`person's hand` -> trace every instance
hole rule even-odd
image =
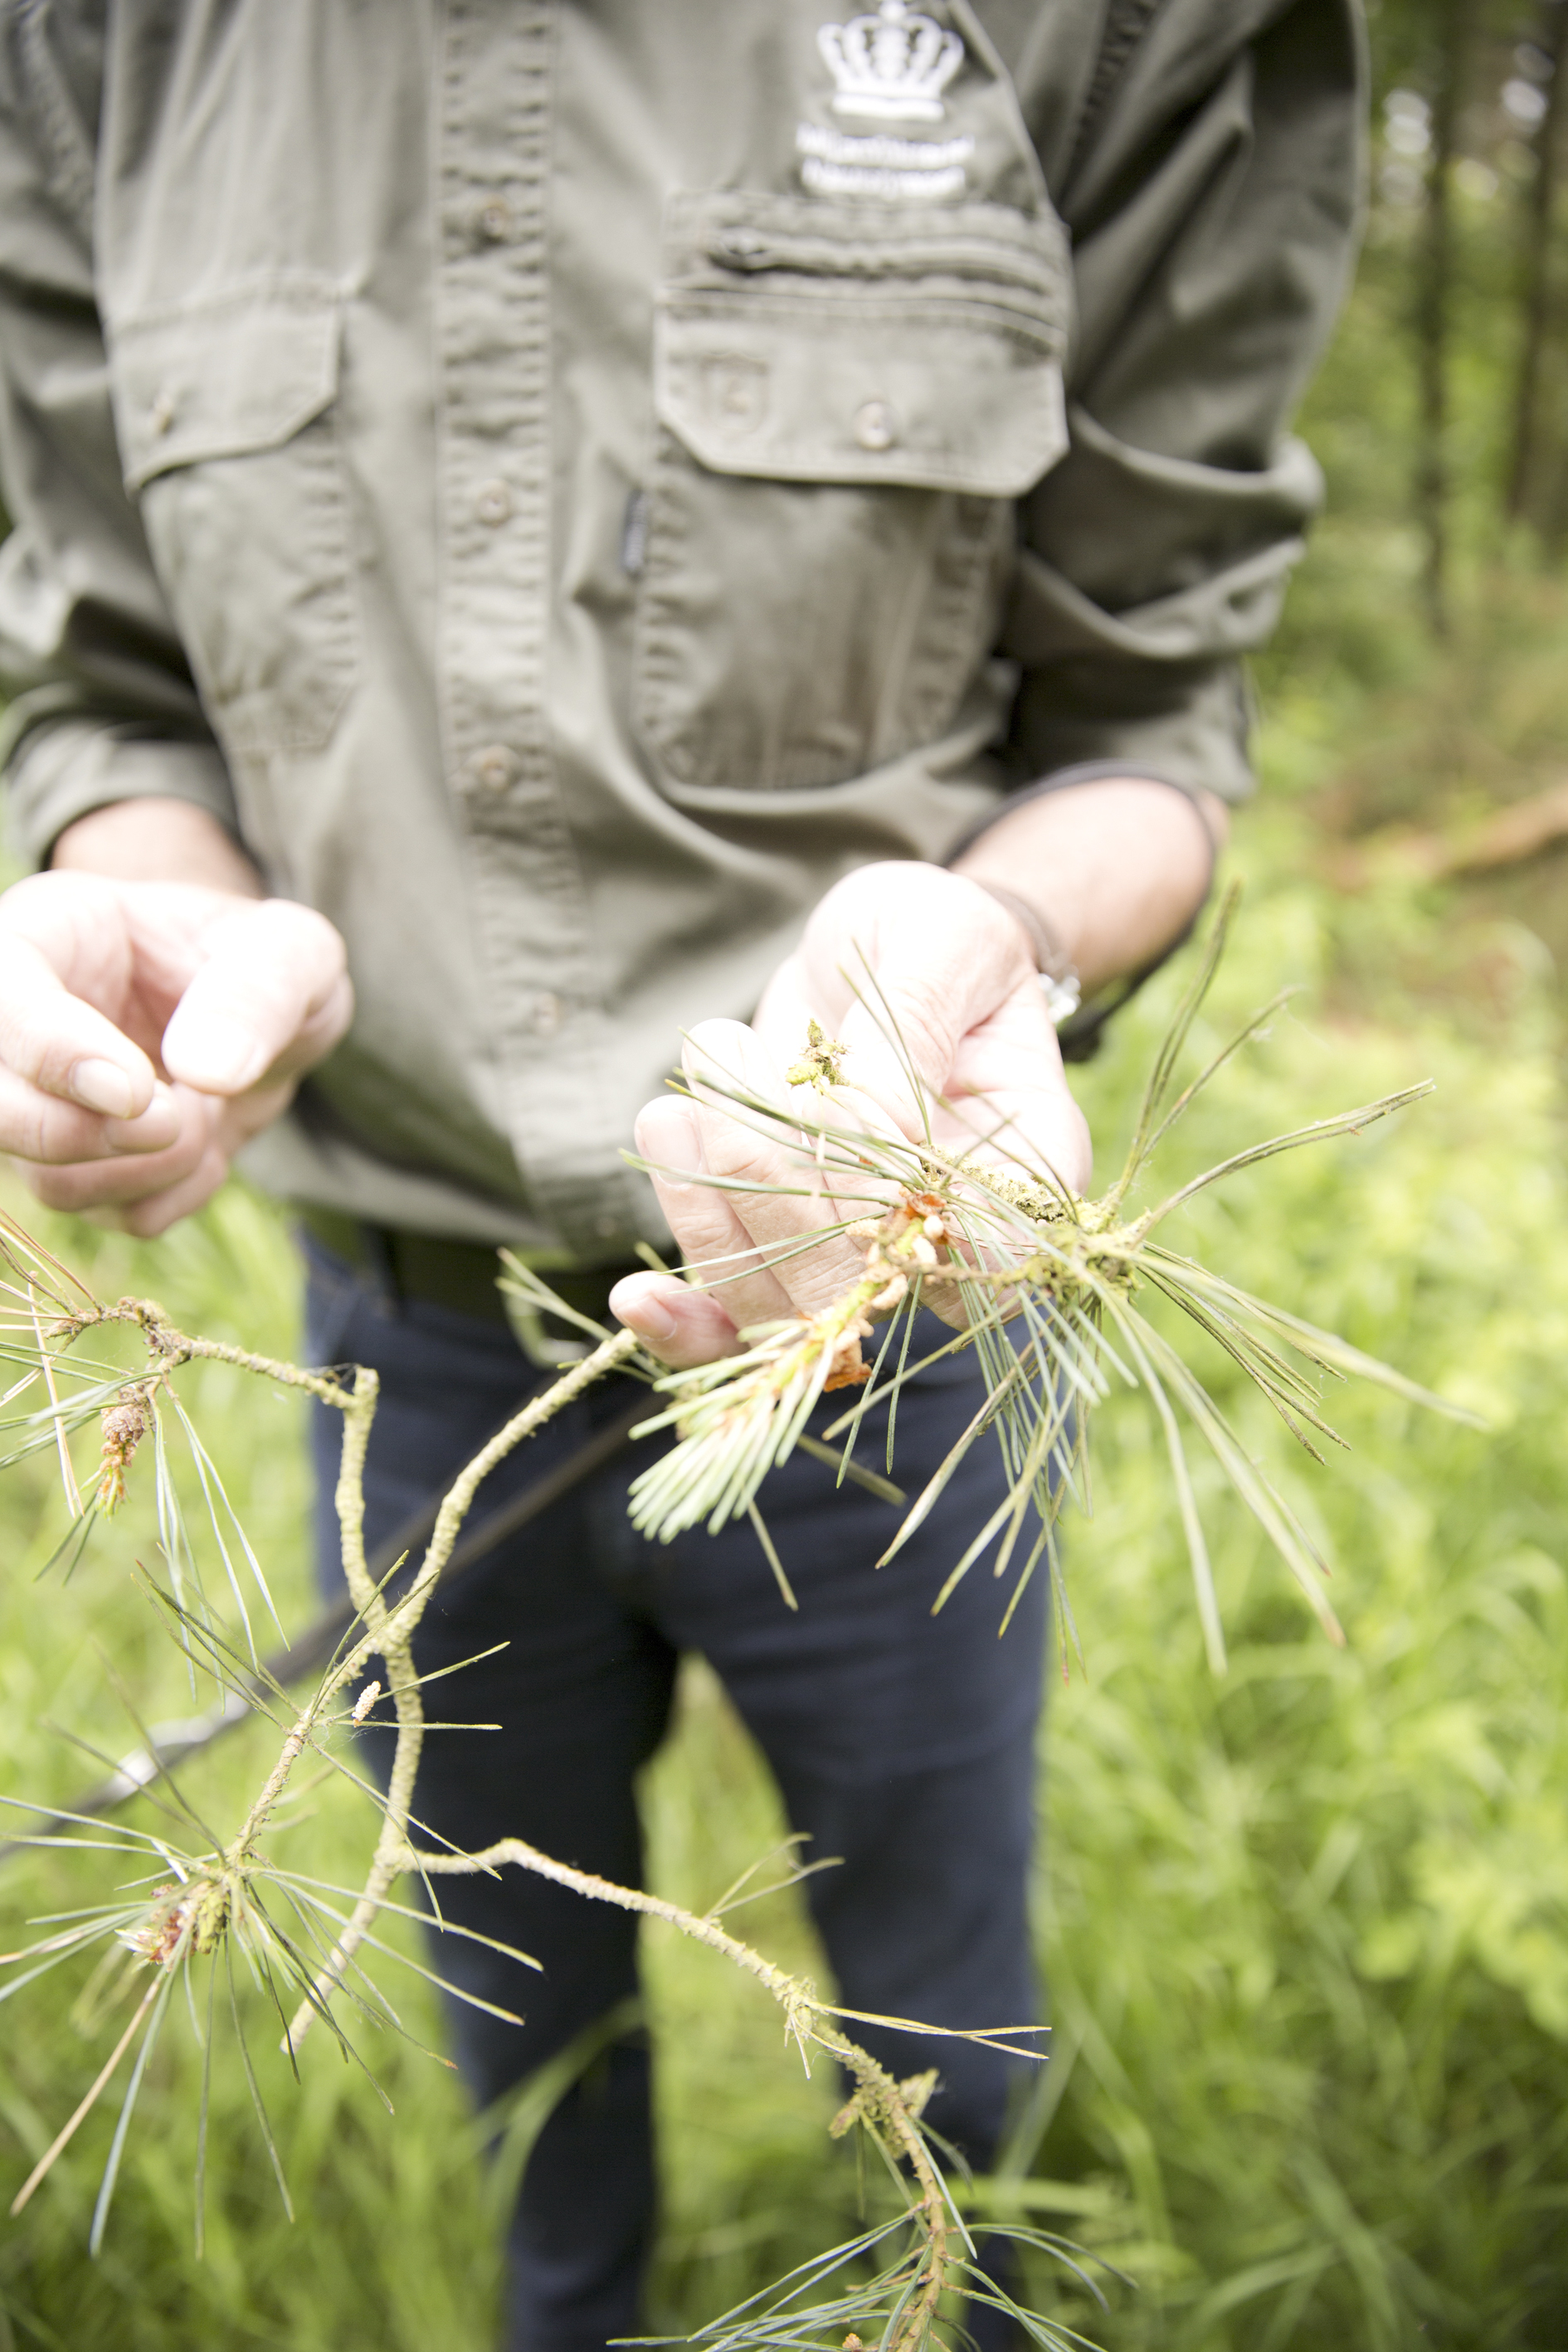
[[[353,998],[341,937],[322,917],[297,905],[188,884],[121,881],[73,869],[35,876],[0,896],[0,1149],[16,1156],[36,1196],[52,1207],[96,1213],[142,1235],[153,1235],[200,1206],[223,1181],[234,1152],[285,1108],[300,1076],[335,1045],[352,1018]]]
[[[811,1016],[846,1046],[841,1108],[918,1141],[924,1132],[920,1102],[887,1030],[896,1026],[926,1098],[935,1142],[954,1156],[974,1150],[977,1135],[1000,1128],[999,1146],[1012,1162],[1045,1163],[1071,1192],[1082,1192],[1091,1170],[1088,1128],[1069,1092],[1027,939],[1016,919],[972,881],[933,866],[901,862],[862,868],[837,886],[816,908],[798,950],[774,972],[752,1025],[714,1020],[696,1029],[687,1054],[687,1076],[701,1090],[707,1066],[786,1107],[793,1097],[783,1072],[803,1054]],[[662,1210],[689,1265],[712,1265],[716,1288],[698,1290],[672,1276],[633,1275],[616,1286],[612,1308],[666,1362],[683,1367],[737,1351],[747,1326],[817,1312],[863,1270],[863,1254],[837,1225],[868,1211],[800,1192],[735,1192],[670,1175],[654,1177]],[[762,1185],[801,1186],[804,1160],[784,1138],[760,1134],[708,1095],[697,1103],[672,1096],[647,1106],[637,1122],[637,1150],[655,1166]],[[791,1246],[811,1231],[826,1237],[809,1249]]]

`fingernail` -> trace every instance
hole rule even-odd
[[[658,1341],[668,1340],[678,1329],[678,1320],[654,1292],[632,1291],[625,1303],[621,1303],[618,1286],[608,1302],[618,1319],[645,1338]]]
[[[704,1173],[706,1165],[700,1122],[691,1108],[672,1100],[647,1106],[637,1122],[637,1142],[641,1154],[659,1171],[677,1177]]]
[[[174,1075],[205,1092],[239,1093],[261,1076],[266,1066],[265,1049],[247,1025],[219,1014],[206,1013],[183,1022],[177,1013],[165,1037],[164,1056]]]
[[[132,1114],[134,1094],[131,1079],[124,1070],[102,1057],[86,1057],[73,1066],[68,1084],[78,1102],[89,1109],[115,1118],[126,1118]]]
[[[130,1120],[109,1118],[104,1129],[105,1139],[113,1149],[142,1151],[163,1149],[176,1139],[180,1125],[179,1113],[169,1087],[162,1081],[156,1081],[150,1104],[138,1115]]]

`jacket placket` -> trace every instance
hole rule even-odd
[[[604,1018],[591,951],[584,878],[563,811],[545,709],[552,606],[551,318],[549,221],[554,12],[546,0],[528,0],[504,9],[456,0],[445,14],[436,191],[439,586],[437,650],[444,758],[467,837],[472,893],[511,1143],[540,1215],[579,1254],[603,1255],[607,1240],[628,1230],[632,1206],[605,1113],[612,1094],[599,1066]]]

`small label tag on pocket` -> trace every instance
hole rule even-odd
[[[641,575],[646,560],[648,528],[648,499],[645,489],[634,489],[628,497],[624,516],[620,551],[622,569],[627,576],[634,579]]]

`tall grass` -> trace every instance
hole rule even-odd
[[[1288,1492],[1326,1543],[1349,1646],[1334,1653],[1282,1603],[1253,1535],[1231,1511],[1215,1560],[1233,1653],[1227,1679],[1207,1679],[1183,1587],[1184,1553],[1160,1494],[1156,1437],[1131,1415],[1113,1420],[1101,1445],[1099,1520],[1075,1549],[1076,1592],[1089,1675],[1058,1697],[1047,1760],[1051,1873],[1041,1917],[1058,2030],[1057,2111],[1037,2161],[1088,2238],[1115,2251],[1143,2284],[1100,2333],[1114,2347],[1229,2347],[1558,2345],[1568,2280],[1568,1607],[1560,1438],[1567,1391],[1568,1270],[1555,1024],[1543,1011],[1533,945],[1505,930],[1459,928],[1454,961],[1485,972],[1484,1007],[1505,971],[1511,1011],[1483,1034],[1410,1001],[1374,1021],[1343,1004],[1282,1023],[1216,1127],[1251,1128],[1325,1091],[1431,1074],[1439,1091],[1400,1126],[1195,1213],[1206,1257],[1243,1282],[1289,1283],[1315,1316],[1493,1415],[1491,1434],[1460,1433],[1370,1393],[1337,1399],[1336,1421],[1356,1450],[1326,1475],[1302,1459]],[[1221,984],[1253,996],[1287,970],[1326,977],[1333,933],[1312,890],[1278,877],[1254,905],[1249,955]],[[1095,1074],[1100,1120],[1116,1121],[1120,1073]],[[1283,830],[1271,845],[1277,868],[1307,843]],[[1248,1399],[1222,1396],[1269,1445]]]
[[[87,2224],[117,2105],[87,2126],[89,2144],[23,2218],[0,2231],[0,2308],[17,2344],[160,2347],[202,2343],[418,2346],[482,2337],[495,2262],[464,2158],[462,2105],[446,2072],[389,2040],[381,2072],[399,2112],[395,2127],[336,2061],[308,2068],[296,2094],[265,2030],[253,2038],[305,2228],[287,2227],[240,2078],[216,2070],[205,2263],[192,2259],[192,2186],[199,2061],[187,2034],[170,2036],[153,2062],[151,2127],[136,2134],[103,2260],[84,2262]],[[52,1457],[41,1456],[0,1481],[0,1789],[61,1800],[139,1741],[128,1701],[155,1722],[192,1712],[179,1660],[132,1586],[133,1560],[156,1559],[147,1478],[67,1580],[39,1574],[67,1523]],[[289,1243],[273,1212],[237,1188],[153,1250],[53,1220],[41,1221],[111,1295],[152,1293],[223,1335],[287,1350],[297,1337],[298,1284]],[[223,1366],[204,1367],[190,1401],[277,1589],[285,1621],[298,1625],[313,1605],[304,1545],[306,1491],[301,1422],[292,1402],[264,1395]],[[0,2157],[6,2200],[78,2097],[102,2053],[101,2028],[25,1990],[0,2012]],[[10,1866],[0,1882],[6,1948],[22,1941],[25,1917],[96,1898],[86,1862],[36,1855]],[[255,1780],[268,1734],[244,1729],[222,1757],[212,1802],[235,1817]],[[311,1799],[342,1814],[342,1863],[357,1867],[363,1831],[324,1788]]]

